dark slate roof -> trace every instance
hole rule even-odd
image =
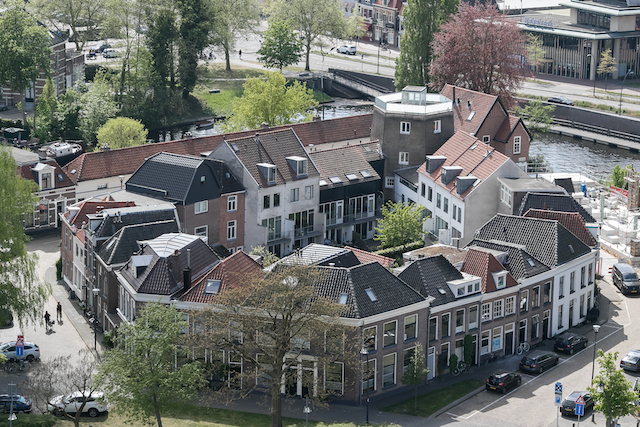
[[[322,189],[338,187],[366,182],[379,180],[380,176],[378,174],[368,161],[367,156],[378,149],[378,142],[363,143],[363,144],[344,146],[337,148],[311,152],[309,155],[318,169],[321,179],[325,180],[326,184],[322,186]],[[332,183],[328,177],[338,176],[341,179],[342,183]],[[347,172],[353,174],[358,179],[350,180],[346,177]],[[365,178],[360,171],[366,171],[371,175]]]
[[[462,279],[463,275],[442,255],[432,257],[419,259],[410,264],[405,270],[400,273],[398,277],[403,280],[424,297],[430,296],[435,298],[431,305],[432,307],[448,303],[456,299],[447,284],[448,281]],[[444,290],[443,294],[440,290]]]
[[[566,193],[570,195],[575,192],[574,184],[573,183],[572,178],[568,177],[569,178],[558,178],[554,179],[554,184],[561,187],[565,189]]]
[[[153,239],[167,233],[176,233],[179,231],[177,222],[174,218],[173,220],[169,220],[126,226],[118,231],[102,245],[97,252],[97,256],[101,258],[107,265],[121,264],[129,260],[132,254],[138,252],[141,248],[139,242]]]
[[[473,248],[478,250],[487,249],[494,251],[507,252],[507,258],[503,265],[511,274],[517,280],[532,277],[550,270],[547,266],[530,254],[520,246],[515,244],[505,243],[501,244],[478,239],[474,239],[466,246],[470,249]]]
[[[579,257],[590,252],[590,248],[557,221],[498,214],[477,231],[475,238],[488,241],[514,243],[522,246],[536,258],[549,267],[560,265]]]
[[[253,136],[233,140],[225,141],[229,148],[239,159],[256,181],[260,187],[269,187],[268,182],[256,165],[260,163],[272,164],[276,166],[276,184],[281,184],[311,177],[318,177],[319,173],[292,128],[283,130],[264,133],[257,133]],[[308,159],[307,170],[307,175],[299,178],[289,164],[285,158],[295,156]]]
[[[352,251],[346,251],[328,258],[317,264],[317,265],[322,266],[329,266],[332,264],[336,267],[344,267],[349,268],[361,264],[359,260],[356,256]]]
[[[175,208],[171,207],[161,208],[160,209],[156,206],[151,206],[133,207],[117,209],[120,215],[116,215],[115,209],[105,209],[106,216],[95,232],[96,238],[109,237],[113,235],[122,228],[128,225],[134,225],[146,223],[163,221],[176,219]]]
[[[421,165],[417,165],[411,167],[400,169],[394,171],[395,174],[418,186],[419,181],[418,174],[418,169]]]
[[[218,198],[222,194],[244,190],[242,185],[231,172],[223,161],[179,154],[160,152],[147,159],[128,180],[126,184],[128,191],[148,193],[158,196],[167,200],[178,201],[185,203],[190,190],[193,185],[200,185],[198,172],[200,168],[209,168],[214,178],[214,182],[208,182],[203,192],[208,200]]]
[[[561,224],[575,235],[584,243],[588,246],[593,247],[597,246],[597,241],[591,233],[578,213],[574,212],[563,212],[544,210],[531,209],[524,214],[525,217],[532,217],[559,221]]]
[[[529,209],[537,209],[567,212],[578,212],[585,222],[586,223],[593,223],[597,222],[573,197],[569,195],[542,193],[527,193],[521,203],[519,210],[519,215],[524,215]]]

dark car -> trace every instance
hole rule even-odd
[[[548,100],[549,103],[556,103],[568,105],[573,105],[573,102],[564,97],[559,96],[555,96],[553,97],[549,97]]]
[[[30,413],[32,409],[32,401],[27,399],[20,395],[12,395],[4,394],[0,396],[0,411],[8,413],[11,411],[11,402],[13,399],[13,412],[16,413],[24,412],[26,413]]]
[[[506,394],[508,390],[518,387],[521,383],[521,378],[520,374],[514,372],[510,372],[505,370],[497,370],[491,375],[487,378],[486,383],[486,390],[493,390],[501,392],[504,394]]]
[[[557,355],[549,352],[533,352],[522,358],[519,365],[520,369],[521,370],[526,372],[541,373],[545,370],[556,365],[559,359]]]
[[[634,268],[628,264],[620,263],[614,265],[612,269],[612,276],[613,282],[620,290],[624,294],[633,294],[640,293],[640,280]]]
[[[0,111],[6,111],[8,110],[8,106],[6,104],[0,103]]]
[[[559,409],[562,415],[575,416],[575,411],[576,401],[580,395],[583,397],[584,403],[584,413],[586,414],[588,410],[593,410],[594,402],[591,396],[588,392],[584,391],[574,391],[568,396],[563,400],[562,404]]]
[[[556,339],[554,347],[556,351],[560,351],[567,352],[572,355],[575,351],[580,350],[586,348],[588,342],[588,338],[570,332],[566,332],[559,335]]]
[[[640,350],[632,350],[621,360],[620,365],[622,369],[634,371],[640,371]]]

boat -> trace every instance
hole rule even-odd
[[[213,120],[206,120],[202,121],[196,122],[197,129],[201,130],[210,129],[214,127],[215,121]]]
[[[64,142],[59,141],[49,145],[41,147],[38,151],[38,153],[41,159],[51,159],[56,160],[59,165],[63,166],[83,153],[84,151],[82,143]]]

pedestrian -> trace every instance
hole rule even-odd
[[[45,313],[44,318],[46,323],[46,327],[47,331],[48,331],[50,324],[50,315],[47,310]]]
[[[242,60],[242,57],[241,59],[242,55],[242,50],[239,50],[239,59]]]
[[[56,307],[57,313],[57,319],[58,321],[62,321],[62,307],[60,302],[57,303],[57,309]]]

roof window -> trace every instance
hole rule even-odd
[[[345,175],[349,181],[359,180],[358,179],[357,175],[351,173],[346,173]]]
[[[340,294],[338,303],[342,305],[346,305],[348,297],[348,294],[344,293]]]
[[[295,156],[291,156],[286,158],[287,161],[291,167],[296,173],[297,178],[298,177],[307,175],[307,159],[303,157]]]
[[[258,163],[257,166],[259,170],[270,185],[276,182],[276,166],[272,164],[264,163]]]
[[[360,171],[361,175],[365,178],[373,177],[372,176],[372,175],[369,171],[365,170],[361,170],[363,171]]]
[[[208,280],[207,280],[204,292],[205,295],[218,294],[220,289],[221,284],[221,280],[214,280],[210,279]]]
[[[329,179],[332,183],[337,184],[337,183],[341,183],[343,181],[337,176],[331,176],[333,177],[329,177]]]
[[[365,291],[367,295],[373,303],[377,301],[377,298],[374,293],[372,289],[371,288],[367,288]]]

